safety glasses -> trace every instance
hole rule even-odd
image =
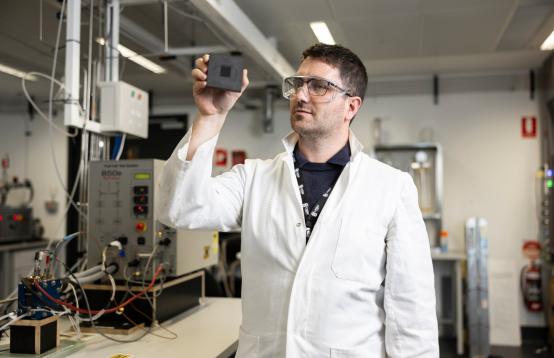
[[[352,95],[346,90],[342,88],[333,82],[323,78],[314,76],[292,76],[284,79],[282,86],[282,94],[284,98],[290,100],[290,98],[296,95],[300,89],[304,87],[304,84],[307,84],[308,93],[311,97],[323,99],[328,94],[333,94],[337,93],[351,97]]]

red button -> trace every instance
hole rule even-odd
[[[22,222],[24,218],[22,214],[14,214],[12,218],[14,222],[15,221],[18,222]]]
[[[147,226],[146,223],[142,222],[138,222],[135,227],[137,232],[143,232],[147,230]]]

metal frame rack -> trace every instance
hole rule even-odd
[[[430,208],[422,208],[422,213],[430,238],[429,238],[431,247],[438,247],[440,244],[440,233],[442,229],[443,172],[443,165],[442,148],[440,144],[436,143],[420,143],[416,144],[384,145],[377,145],[374,149],[375,157],[379,160],[396,168],[413,174],[412,165],[415,162],[414,158],[418,152],[422,152],[426,154],[430,165],[429,170],[431,174],[433,193],[426,193],[432,196],[432,202],[431,210],[424,210]],[[419,187],[420,193],[421,200],[421,190]],[[423,203],[420,202],[420,208]]]

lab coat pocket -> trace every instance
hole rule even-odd
[[[362,219],[349,218],[342,221],[338,240],[332,264],[332,270],[337,278],[356,282],[364,284],[375,290],[379,289],[384,278],[384,268],[386,256],[385,251],[385,238],[387,230],[386,227],[381,226],[370,220]]]
[[[260,337],[258,336],[252,335],[248,333],[240,326],[239,335],[239,342],[236,357],[246,358],[250,358],[259,357],[259,349],[260,341],[259,343]]]

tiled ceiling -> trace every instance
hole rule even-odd
[[[278,0],[234,0],[266,37],[275,37],[279,51],[293,67],[297,66],[303,49],[314,43],[316,39],[309,27],[309,21],[322,20],[327,22],[336,40],[358,53],[366,65],[372,77],[416,75],[421,74],[503,70],[524,70],[539,66],[549,53],[538,51],[537,44],[554,26],[554,1],[550,0]],[[0,62],[27,71],[50,72],[59,4],[57,0],[1,0],[0,5]],[[121,42],[136,51],[149,56],[170,71],[164,75],[155,75],[126,60],[122,78],[142,88],[151,89],[159,96],[190,96],[190,81],[191,57],[184,57],[171,61],[161,61],[157,55],[163,51],[163,7],[159,1],[136,0],[140,5],[124,6],[121,15],[154,37],[160,47],[154,51],[141,37],[130,36],[122,30]],[[225,40],[225,34],[216,34],[204,24],[211,20],[196,21],[181,13],[199,15],[192,4],[184,0],[172,0],[169,15],[169,46],[174,47],[216,45]],[[0,94],[3,98],[21,95],[20,81],[0,73]],[[261,85],[273,81],[262,72],[246,53],[246,58],[252,81]],[[83,28],[82,47],[87,48],[88,12],[85,7],[82,13]],[[63,77],[63,47],[57,75]],[[47,87],[43,84],[34,84],[35,91],[44,93]],[[40,37],[40,6],[42,2],[42,41]],[[100,25],[95,19],[94,29],[96,34]],[[226,43],[233,48],[232,39],[226,39]]]
[[[287,0],[276,1],[236,0],[237,4],[253,19],[267,36],[275,36],[279,41],[279,49],[296,66],[301,50],[317,40],[308,27],[310,21],[322,20],[327,22],[337,42],[355,50],[365,62],[371,72],[373,62],[380,64],[373,71],[373,75],[394,75],[399,73],[396,67],[389,70],[380,65],[383,60],[405,60],[407,67],[401,74],[417,74],[420,68],[410,68],[408,61],[418,59],[413,63],[420,63],[422,58],[429,58],[429,73],[438,58],[456,56],[483,55],[483,69],[489,70],[493,64],[487,63],[491,53],[520,52],[535,51],[534,60],[526,64],[514,63],[515,67],[535,66],[547,55],[538,53],[531,45],[540,28],[554,15],[554,2],[550,0],[320,0],[305,0],[301,1]],[[456,71],[455,67],[448,67],[450,71]],[[476,70],[481,70],[477,64]]]

